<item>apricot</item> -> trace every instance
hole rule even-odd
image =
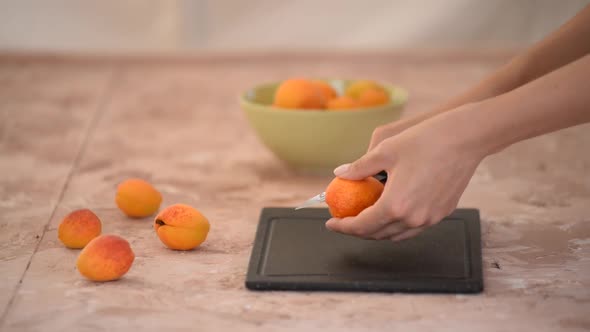
[[[353,98],[348,96],[342,96],[335,98],[328,101],[326,107],[329,110],[343,110],[350,109],[359,108],[360,106],[359,102]]]
[[[322,109],[325,105],[326,101],[322,92],[317,85],[306,79],[289,79],[280,84],[275,93],[273,105],[278,107],[292,109]]]
[[[349,180],[335,177],[327,187],[325,200],[329,207],[329,211],[333,217],[340,218],[348,217],[357,215],[366,208],[373,205],[379,198],[384,190],[384,185],[379,181],[371,176],[362,180]]]
[[[118,186],[116,196],[116,203],[120,210],[128,216],[138,218],[150,216],[157,212],[160,206],[162,199],[161,195],[151,184],[144,180],[135,178],[131,178],[122,182]]]
[[[76,264],[78,271],[85,277],[94,281],[109,281],[118,279],[128,272],[134,260],[135,256],[128,242],[124,239],[115,235],[102,235],[95,238],[81,251]]]
[[[317,80],[312,81],[312,82],[320,92],[323,96],[325,102],[327,102],[337,97],[337,93],[333,87],[325,81]]]
[[[359,104],[364,107],[370,107],[382,105],[389,103],[389,96],[386,91],[382,89],[377,89],[371,88],[369,89],[365,89],[360,95],[358,99]]]
[[[90,241],[101,234],[101,228],[102,228],[100,219],[89,209],[79,209],[81,210],[76,210],[66,215],[60,224],[58,230],[58,238],[66,247],[76,249],[84,248]]]
[[[168,207],[163,210],[155,217],[154,228],[159,238],[168,248],[178,250],[190,250],[195,248],[205,241],[210,228],[209,220],[197,210],[190,206],[182,204],[176,204]]]
[[[345,95],[357,99],[359,99],[361,95],[365,90],[370,89],[385,90],[379,84],[373,81],[369,80],[357,80],[348,85],[345,90]]]

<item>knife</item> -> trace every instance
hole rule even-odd
[[[326,194],[327,193],[323,192],[311,198],[304,202],[299,206],[294,209],[297,210],[310,207],[319,204],[324,203]],[[376,179],[383,183],[387,182],[387,173],[386,171],[382,171],[373,177],[377,178]]]

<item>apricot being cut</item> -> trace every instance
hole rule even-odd
[[[115,201],[120,210],[129,217],[138,218],[146,217],[152,215],[158,211],[162,200],[162,195],[148,182],[144,180],[136,178],[131,178],[120,183],[117,188],[116,198]]]
[[[355,216],[368,207],[372,206],[379,198],[384,190],[384,185],[379,181],[371,176],[362,180],[349,180],[335,177],[327,187],[325,200],[329,208],[331,215],[336,218],[341,218]]]
[[[176,204],[168,207],[161,211],[156,217],[154,223],[154,228],[159,238],[168,248],[178,250],[190,250],[196,248],[206,240],[210,227],[209,220],[197,210],[190,206],[182,204]]]
[[[386,91],[382,89],[377,89],[371,88],[363,91],[358,99],[359,104],[363,107],[371,107],[383,105],[388,103],[390,99],[389,95]]]
[[[291,109],[322,109],[325,105],[326,101],[324,95],[318,86],[311,81],[304,79],[290,79],[282,82],[275,92],[273,105],[277,107]]]
[[[85,277],[94,281],[112,281],[120,278],[128,272],[134,260],[135,256],[128,242],[124,239],[115,235],[102,235],[90,241],[86,247],[81,251],[76,264],[78,271]]]
[[[101,234],[102,225],[100,220],[90,209],[80,209],[72,212],[65,216],[58,228],[58,238],[67,248],[78,249],[83,248],[93,239]]]
[[[359,99],[364,91],[368,89],[385,90],[381,85],[373,81],[369,80],[358,80],[351,83],[346,87],[345,91],[345,95],[346,95],[355,99]]]
[[[359,102],[353,98],[348,96],[341,96],[336,98],[329,100],[326,106],[327,109],[332,111],[343,110],[348,110],[353,109],[361,107],[360,106]]]

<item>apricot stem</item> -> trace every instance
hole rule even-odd
[[[162,220],[158,219],[154,222],[157,222],[155,223],[161,226],[166,225],[164,221]]]

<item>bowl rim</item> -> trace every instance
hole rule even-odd
[[[275,112],[279,110],[286,113],[309,114],[327,113],[328,114],[353,114],[362,111],[363,113],[368,112],[376,112],[385,110],[394,109],[407,104],[409,97],[408,91],[404,88],[397,85],[376,81],[392,93],[396,93],[389,103],[382,105],[371,107],[364,107],[347,110],[331,111],[327,111],[324,109],[307,109],[303,110],[299,109],[292,109],[276,107],[271,105],[263,104],[254,102],[248,99],[247,95],[253,91],[259,89],[280,84],[283,81],[273,81],[271,82],[261,83],[240,93],[239,96],[239,100],[242,106],[247,105],[255,107],[251,110],[265,112]],[[347,79],[319,79],[317,80],[330,81],[339,81],[350,82],[355,80]]]

